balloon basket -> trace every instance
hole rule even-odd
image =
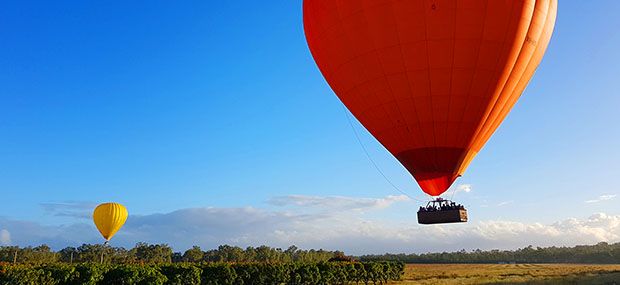
[[[421,207],[417,214],[419,224],[432,224],[455,223],[468,222],[467,210],[462,206],[451,201],[440,198],[429,202],[426,207]]]

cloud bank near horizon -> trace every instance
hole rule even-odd
[[[586,199],[585,203],[598,203],[600,202],[613,200],[618,196],[614,194],[608,194],[606,195],[601,195],[595,199],[587,200]]]
[[[252,207],[224,208],[215,207],[182,209],[168,213],[130,216],[125,226],[112,241],[113,246],[132,247],[136,242],[169,243],[176,251],[182,251],[194,245],[198,245],[205,249],[214,248],[222,244],[236,245],[241,247],[266,245],[285,248],[293,244],[301,248],[320,248],[332,250],[343,250],[349,254],[358,254],[443,251],[451,251],[463,249],[512,249],[529,245],[540,246],[567,246],[620,241],[620,215],[594,214],[586,218],[572,218],[550,224],[495,220],[482,221],[456,227],[452,225],[420,226],[414,220],[399,222],[374,217],[373,213],[382,211],[397,203],[410,201],[406,196],[389,196],[382,198],[330,197],[292,195],[273,198],[266,202],[274,208],[266,209]],[[83,207],[76,203],[46,204],[47,211],[76,217],[76,223],[58,226],[44,225],[30,221],[22,221],[0,217],[0,245],[36,245],[44,243],[58,249],[67,246],[77,246],[83,243],[98,243],[102,240],[89,221],[84,220]]]

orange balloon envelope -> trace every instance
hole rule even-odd
[[[436,196],[445,192],[464,171],[509,112],[525,88],[540,62],[551,38],[557,13],[557,0],[304,0],[303,5],[305,35],[314,59],[327,81],[340,99],[360,122],[392,153],[415,178],[424,192]]]

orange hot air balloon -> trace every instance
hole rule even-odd
[[[303,8],[305,33],[311,53],[325,78],[340,99],[369,132],[391,152],[414,177],[424,192],[436,197],[446,191],[461,174],[507,115],[525,88],[540,62],[551,38],[557,13],[557,0],[303,0]]]

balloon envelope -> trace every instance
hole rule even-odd
[[[436,196],[446,191],[463,172],[506,116],[518,99],[540,62],[551,38],[557,11],[557,0],[304,0],[303,5],[305,35],[312,55],[325,78],[339,98],[372,135],[386,147],[416,179],[424,192]]]
[[[123,205],[116,203],[103,203],[96,207],[93,213],[93,220],[97,228],[102,235],[106,240],[110,240],[118,231],[124,224],[127,218],[128,214],[127,209]]]

